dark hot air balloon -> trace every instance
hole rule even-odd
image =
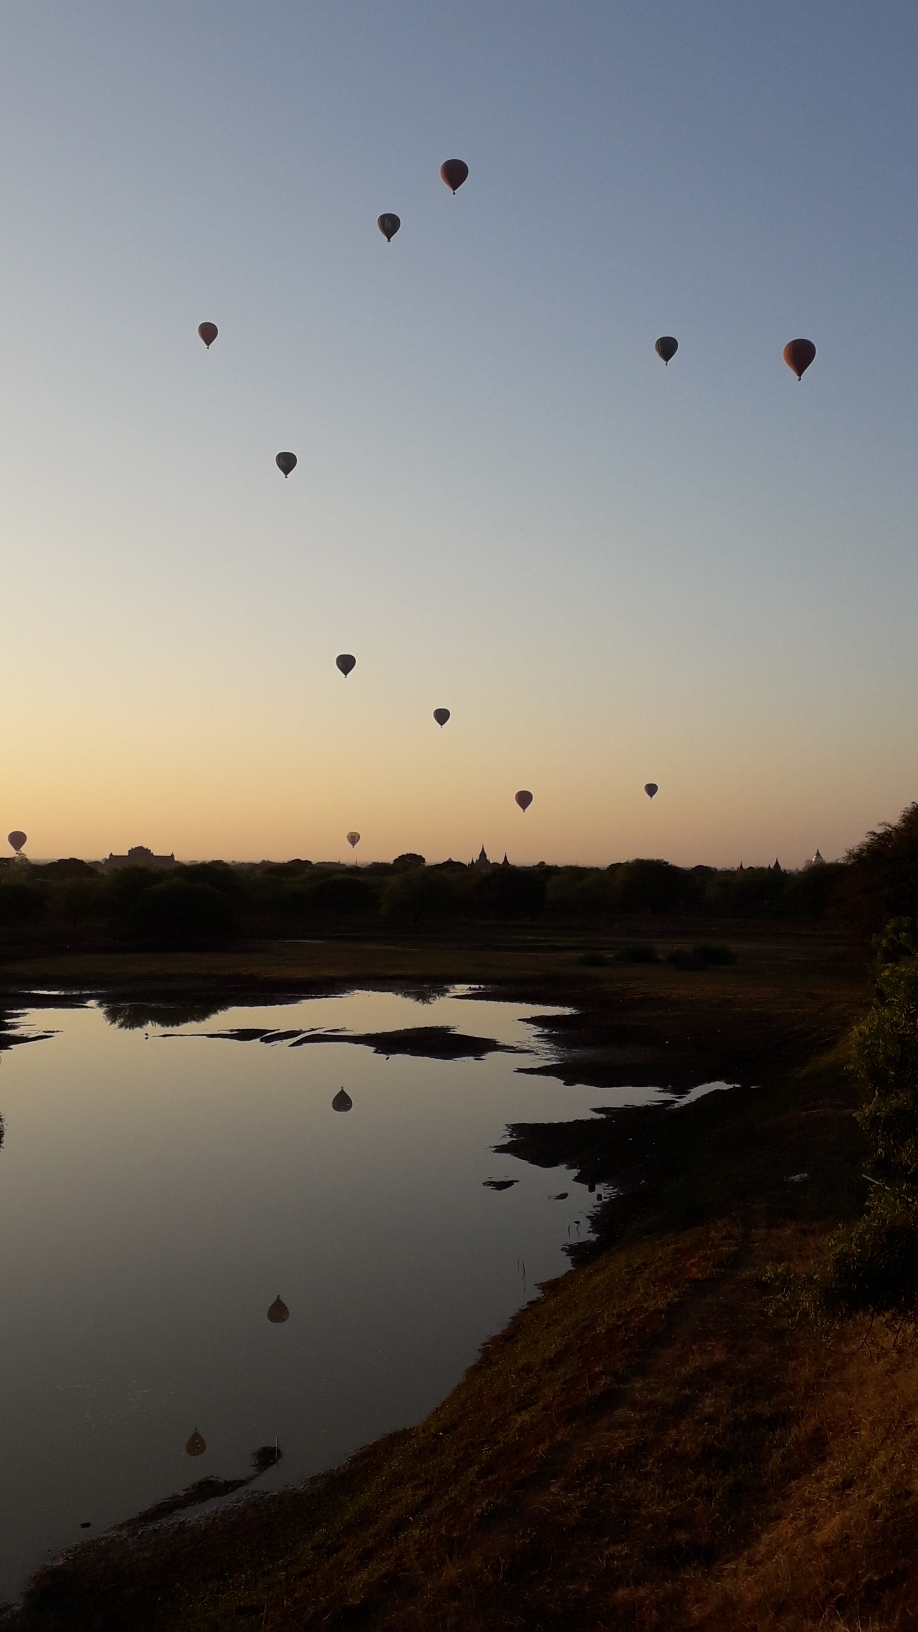
[[[350,654],[340,654],[336,659],[336,665],[339,670],[346,679],[356,666],[356,658]]]
[[[185,1453],[190,1456],[201,1456],[206,1450],[206,1441],[196,1428],[185,1444]]]
[[[437,724],[442,728],[447,723],[450,718],[450,709],[440,707],[433,710],[433,717]]]
[[[387,242],[391,242],[392,237],[399,231],[401,223],[399,217],[392,213],[383,213],[378,219],[377,224],[380,231],[385,237]]]
[[[527,790],[520,790],[515,795],[515,801],[521,810],[525,813],[533,801],[533,796],[531,792]]]
[[[678,349],[678,342],[673,336],[660,336],[655,343],[655,351],[667,366],[668,363],[676,353]]]
[[[440,172],[441,178],[452,190],[455,195],[458,188],[462,186],[469,174],[468,165],[460,159],[449,159],[441,165]]]
[[[353,848],[360,842],[360,836],[359,832],[353,831],[346,834],[346,838],[349,845]]]
[[[27,835],[23,832],[19,830],[14,830],[8,834],[8,842],[13,850],[18,854],[20,853],[27,841]]]
[[[644,785],[645,794],[652,800],[658,791],[658,785],[654,783],[650,782]]]
[[[286,479],[297,465],[297,459],[296,455],[288,451],[281,451],[276,457],[276,464],[283,474]]]
[[[352,1108],[353,1102],[343,1087],[342,1087],[332,1100],[332,1108],[337,1112],[347,1112]]]
[[[204,343],[207,349],[209,349],[214,340],[218,337],[218,327],[213,322],[203,322],[198,327],[198,331],[199,336]]]
[[[282,1323],[288,1320],[289,1316],[289,1309],[283,1301],[278,1295],[267,1311],[267,1318],[269,1322],[276,1324]]]
[[[810,340],[803,338],[798,338],[787,343],[783,351],[783,357],[785,362],[797,376],[798,382],[802,379],[803,374],[816,357],[816,347]]]

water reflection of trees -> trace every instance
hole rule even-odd
[[[108,1024],[119,1029],[131,1030],[144,1029],[152,1025],[162,1028],[172,1028],[195,1022],[205,1021],[224,1011],[229,1005],[224,1002],[215,1003],[155,1003],[130,1002],[102,1004],[101,1011]]]
[[[399,995],[404,997],[415,1003],[427,1006],[449,995],[452,986],[441,984],[429,984],[425,985],[399,987]]]

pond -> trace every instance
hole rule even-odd
[[[588,1232],[589,1193],[564,1170],[547,1171],[492,1152],[510,1121],[562,1120],[589,1114],[594,1105],[654,1098],[654,1091],[576,1089],[524,1071],[547,1058],[532,1018],[551,1011],[479,998],[456,987],[445,996],[372,991],[221,1010],[217,1016],[164,1026],[154,1009],[84,1006],[35,1009],[18,1021],[48,1035],[0,1055],[0,1107],[6,1127],[0,1162],[0,1399],[0,1602],[61,1548],[127,1518],[203,1476],[242,1480],[252,1473],[252,1452],[277,1444],[281,1457],[250,1489],[294,1482],[332,1465],[380,1433],[418,1421],[447,1394],[488,1338],[548,1279],[566,1270],[565,1244]]]

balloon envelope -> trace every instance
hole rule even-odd
[[[216,325],[211,322],[203,322],[198,327],[198,334],[208,350],[218,334],[218,329]]]
[[[460,159],[449,159],[441,165],[440,172],[441,178],[452,190],[454,194],[467,178],[469,173],[468,165]]]
[[[678,349],[678,342],[673,336],[660,336],[655,343],[655,350],[659,357],[668,365],[669,360],[675,355]]]
[[[387,242],[391,242],[392,237],[399,231],[401,223],[399,217],[392,213],[383,213],[378,219],[377,224],[380,231],[386,238]]]
[[[278,1295],[267,1311],[267,1317],[270,1323],[284,1323],[289,1317],[289,1309]]]
[[[347,841],[352,848],[356,847],[360,840],[360,836],[359,832],[353,831],[346,834]]]
[[[436,708],[433,712],[433,717],[436,722],[441,728],[446,724],[450,717],[450,710],[446,708]]]
[[[185,1444],[185,1451],[188,1456],[198,1456],[203,1454],[206,1449],[206,1442],[196,1428]]]
[[[296,455],[288,451],[282,451],[276,455],[276,463],[278,467],[284,475],[286,479],[292,471],[297,466],[297,459]]]
[[[356,658],[350,654],[340,654],[336,659],[336,666],[346,679],[356,666]]]
[[[342,1087],[332,1100],[332,1106],[335,1111],[340,1112],[347,1112],[352,1108],[353,1102],[351,1098]]]
[[[651,782],[644,785],[644,790],[647,796],[652,799],[658,791],[658,785]]]
[[[23,832],[19,830],[14,830],[8,834],[8,842],[15,852],[19,853],[27,841],[27,835]]]
[[[524,813],[529,807],[533,801],[533,796],[531,792],[527,790],[520,790],[515,795],[515,802]]]
[[[787,343],[783,351],[783,359],[796,375],[799,381],[816,356],[816,347],[810,340],[803,338],[798,338]]]

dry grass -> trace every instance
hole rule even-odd
[[[312,1489],[241,1504],[218,1518],[173,1526],[132,1542],[103,1540],[80,1549],[35,1591],[22,1628],[198,1632],[250,1624],[268,1629],[386,1628],[388,1632],[562,1632],[698,1628],[708,1632],[801,1632],[819,1628],[900,1632],[918,1620],[918,1562],[915,1557],[918,1349],[897,1349],[886,1332],[849,1328],[826,1335],[773,1313],[762,1273],[769,1259],[804,1265],[818,1245],[818,1232],[793,1224],[766,1230],[724,1220],[674,1236],[617,1249],[557,1282],[493,1341],[453,1395],[420,1427],[379,1441]]]

